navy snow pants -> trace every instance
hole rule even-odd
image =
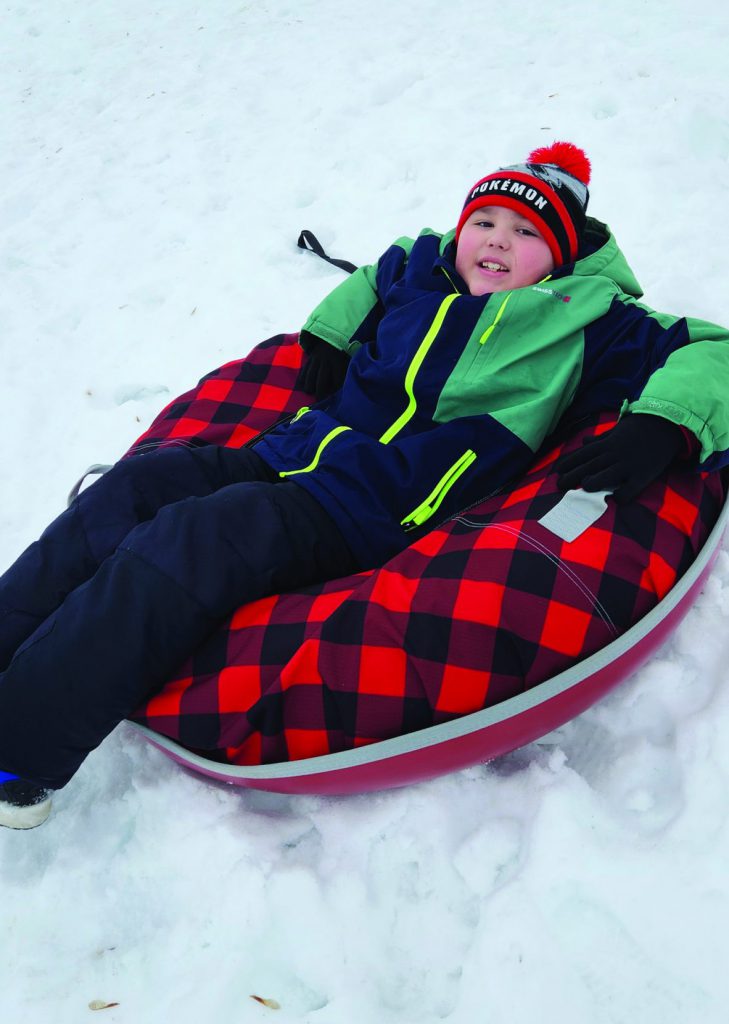
[[[71,778],[89,752],[121,721],[162,687],[178,666],[237,607],[258,598],[357,571],[354,559],[333,521],[305,490],[280,478],[254,451],[211,447],[169,447],[121,461],[85,491],[0,578],[0,768],[50,788],[60,788]]]

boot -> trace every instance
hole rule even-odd
[[[31,829],[43,823],[49,815],[51,808],[50,791],[34,783],[18,778],[14,778],[0,784],[0,826],[18,829]]]

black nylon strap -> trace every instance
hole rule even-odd
[[[327,262],[349,273],[353,273],[357,268],[357,266],[348,261],[330,257],[325,251],[317,238],[311,231],[304,229],[300,234],[297,243],[298,247],[312,252]]]

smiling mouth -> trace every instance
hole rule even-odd
[[[491,261],[485,260],[487,261],[480,261],[478,265],[480,268],[495,272],[507,272],[508,268],[501,264]]]

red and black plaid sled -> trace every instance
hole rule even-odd
[[[724,489],[720,475],[675,471],[650,486],[633,505],[609,507],[599,521],[570,544],[561,540],[536,521],[559,500],[552,466],[558,454],[613,425],[615,416],[601,416],[538,461],[513,491],[496,495],[445,522],[379,569],[242,606],[134,717],[151,740],[194,769],[232,782],[287,792],[343,792],[403,784],[491,758],[535,739],[587,708],[648,656],[686,610],[709,567],[723,528]],[[229,363],[205,377],[198,386],[166,407],[129,454],[167,444],[239,446],[312,399],[295,387],[301,356],[296,335],[280,335],[259,345],[246,359]]]

